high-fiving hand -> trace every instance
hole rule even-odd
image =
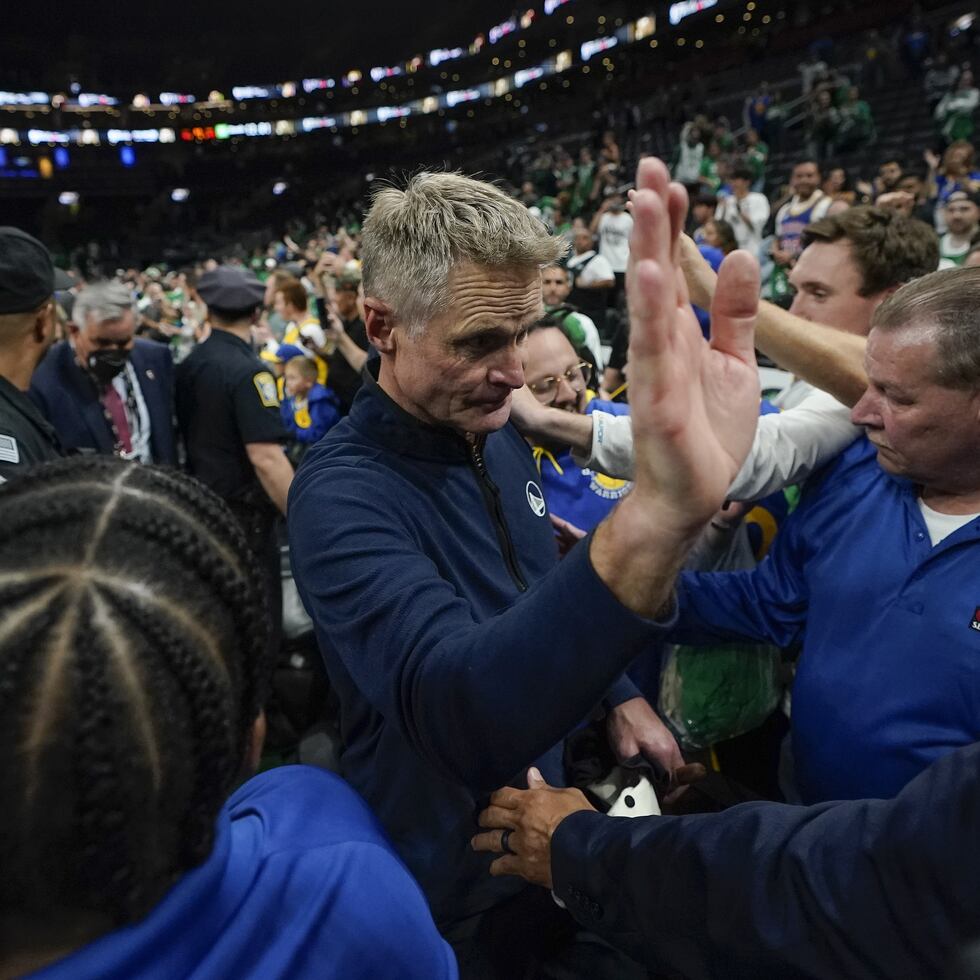
[[[665,165],[652,157],[641,161],[631,205],[634,221],[627,277],[630,330],[631,411],[636,452],[635,495],[652,499],[659,519],[683,535],[704,525],[722,502],[751,445],[758,411],[759,384],[753,344],[753,328],[758,309],[759,275],[758,262],[746,252],[735,251],[722,264],[710,311],[712,330],[710,343],[705,341],[691,306],[681,266],[681,237],[687,210],[687,194],[680,185],[670,183]]]

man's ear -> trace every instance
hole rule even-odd
[[[35,342],[41,345],[46,345],[50,343],[55,329],[55,318],[53,302],[48,302],[37,312],[33,326],[33,335]]]
[[[395,332],[395,318],[391,309],[387,304],[373,297],[364,297],[366,335],[368,340],[380,353],[389,354],[394,354],[397,346]]]

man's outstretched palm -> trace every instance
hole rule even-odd
[[[758,308],[759,274],[757,261],[747,253],[735,252],[724,261],[711,309],[712,334],[710,344],[704,340],[689,301],[680,264],[680,240],[687,209],[687,194],[680,185],[671,185],[664,164],[652,158],[641,161],[632,206],[634,222],[627,279],[631,330],[630,351],[631,410],[636,454],[636,490],[656,497],[659,518],[674,523],[681,533],[704,524],[719,507],[752,442],[758,410],[759,384],[753,345],[753,327]]]

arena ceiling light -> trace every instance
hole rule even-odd
[[[171,200],[175,203],[182,203],[188,199],[190,192],[188,188],[174,188],[171,193]]]

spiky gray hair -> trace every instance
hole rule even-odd
[[[363,227],[361,251],[365,295],[375,297],[391,306],[395,315],[417,337],[427,322],[449,303],[453,268],[463,261],[491,269],[513,267],[540,268],[560,260],[568,249],[563,239],[551,235],[541,221],[531,215],[526,207],[492,184],[451,172],[421,172],[410,178],[404,189],[386,186],[377,192]]]

